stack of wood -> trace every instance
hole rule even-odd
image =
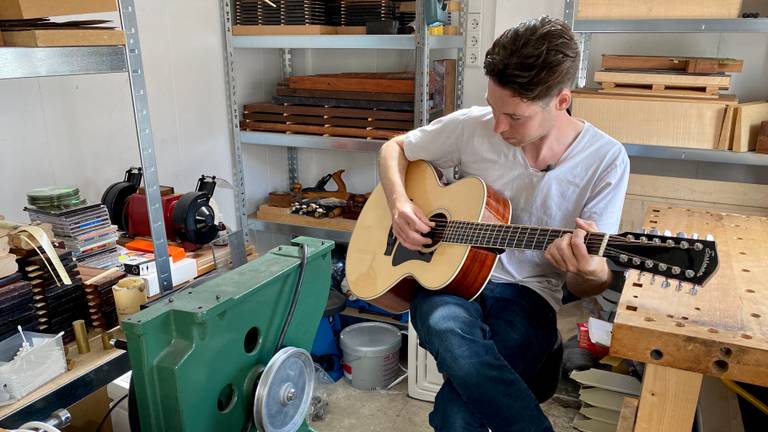
[[[617,431],[632,430],[639,397],[641,389],[641,383],[633,377],[626,375],[599,369],[590,369],[585,371],[573,371],[569,376],[575,381],[582,385],[579,394],[579,398],[582,403],[578,418],[574,419],[573,426],[577,429],[583,431]]]
[[[86,304],[82,282],[71,251],[57,250],[57,254],[73,284],[64,284],[58,277],[53,275],[41,256],[34,251],[23,251],[13,250],[18,256],[19,271],[23,279],[31,285],[32,296],[32,303],[37,324],[36,330],[43,333],[55,334],[59,332],[64,332],[63,340],[67,343],[75,339],[72,325],[73,321],[86,318]]]
[[[83,284],[88,308],[88,323],[94,328],[100,329],[104,331],[108,331],[118,325],[118,320],[112,288],[118,281],[126,276],[125,272],[114,270],[105,270],[97,268],[80,266],[78,269],[81,275],[86,280]]]
[[[0,278],[0,340],[4,340],[12,334],[17,332],[17,326],[21,326],[24,330],[35,330],[37,329],[32,302],[32,288],[28,281],[22,280],[22,274],[15,272]]]
[[[743,67],[743,60],[720,58],[604,55],[602,61],[603,69],[595,73],[595,80],[602,88],[574,92],[573,115],[585,119],[623,143],[740,151],[755,150],[760,123],[760,114],[768,111],[768,105],[763,102],[739,104],[735,96],[720,92],[731,87],[731,73],[740,72]]]
[[[86,20],[52,21],[49,17],[102,12],[112,12],[117,10],[115,0],[46,1],[32,0],[0,0],[0,31],[1,29],[0,45],[36,47],[51,46],[83,46],[106,45],[125,45],[125,33],[115,28],[109,20]]]

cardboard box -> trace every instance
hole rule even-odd
[[[0,0],[0,20],[14,20],[69,15],[117,11],[117,4],[116,0]]]
[[[7,31],[2,32],[6,46],[32,47],[88,46],[125,45],[126,41],[124,32],[121,30],[105,29],[41,29],[37,30]]]
[[[622,143],[710,149],[717,148],[724,122],[727,107],[737,102],[733,96],[722,96],[717,99],[692,99],[610,95],[588,90],[573,91],[572,114],[576,117],[583,118]]]
[[[576,15],[577,19],[673,19],[678,18],[682,19],[707,18],[738,18],[741,10],[742,0],[644,0],[640,1],[632,0],[579,0]]]

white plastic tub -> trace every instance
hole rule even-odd
[[[31,346],[29,351],[16,355],[22,347],[23,342],[21,334],[17,333],[7,339],[0,341],[0,405],[7,405],[15,402],[66,371],[66,360],[62,338],[63,333],[52,335],[24,331],[24,336]]]

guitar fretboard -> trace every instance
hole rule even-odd
[[[500,249],[546,250],[549,245],[557,239],[568,233],[572,233],[574,230],[521,225],[511,225],[461,221],[436,221],[437,225],[433,230],[441,235],[437,238],[444,242]],[[593,255],[597,255],[607,234],[594,232],[585,234],[585,242],[588,252]]]

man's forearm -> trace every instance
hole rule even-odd
[[[592,278],[585,277],[577,273],[566,273],[566,284],[569,290],[575,295],[581,298],[592,296],[599,294],[608,288],[611,284],[613,280],[612,272],[609,269],[606,260],[603,273],[598,277]]]
[[[403,199],[407,199],[404,182],[408,161],[404,154],[402,147],[403,136],[398,136],[385,143],[382,147],[379,156],[379,171],[381,183],[390,207],[398,200]]]

